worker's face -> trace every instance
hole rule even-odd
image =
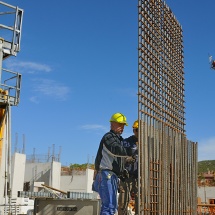
[[[111,130],[112,130],[116,133],[121,135],[123,132],[125,124],[115,122],[111,122]]]
[[[134,128],[133,131],[134,134],[137,139],[138,137],[138,128]]]

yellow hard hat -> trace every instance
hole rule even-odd
[[[125,124],[127,127],[128,125],[128,123],[126,121],[126,117],[121,113],[117,113],[113,114],[110,120],[110,122],[115,122]]]
[[[132,127],[136,129],[137,129],[139,124],[138,125],[138,120],[136,120],[133,124],[133,126]]]

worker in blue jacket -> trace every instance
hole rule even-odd
[[[128,125],[126,119],[125,115],[121,113],[116,113],[111,116],[110,122],[110,131],[105,134],[102,138],[99,146],[95,161],[95,170],[96,174],[94,183],[93,184],[93,190],[99,193],[101,200],[101,208],[100,215],[113,215],[117,212],[118,206],[118,201],[117,196],[119,180],[120,175],[122,172],[124,167],[122,162],[122,158],[128,157],[126,150],[122,145],[122,139],[121,134],[123,133],[124,127]]]
[[[128,208],[127,209],[130,200],[133,199],[134,201],[134,207],[135,215],[138,214],[138,124],[139,124],[137,119],[133,124],[132,129],[133,127],[133,133],[134,134],[129,137],[124,139],[122,142],[123,147],[127,150],[127,154],[132,154],[133,159],[127,158],[125,160],[125,167],[126,171],[122,178],[121,176],[119,191],[120,192],[119,197],[119,204],[118,215],[122,215],[127,214],[126,212]]]

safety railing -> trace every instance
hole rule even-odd
[[[0,36],[3,40],[3,59],[4,59],[12,55],[15,56],[18,54],[16,53],[20,51],[21,31],[22,27],[23,10],[15,6],[10,5],[1,1],[0,2],[0,15],[1,19],[0,28]]]
[[[21,81],[21,74],[5,69],[2,68],[1,78],[0,83],[0,104],[8,104],[12,106],[16,106],[19,104],[20,100]]]
[[[22,214],[33,215],[33,208],[35,207],[24,204],[7,204],[5,205],[0,205],[0,215],[6,215],[4,214],[11,215],[18,215]]]

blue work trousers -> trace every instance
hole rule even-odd
[[[109,170],[103,170],[99,172],[98,172],[94,184],[96,189],[97,189],[101,199],[101,208],[100,215],[113,215],[116,213],[118,206],[117,198],[118,184],[118,178],[116,174]]]

